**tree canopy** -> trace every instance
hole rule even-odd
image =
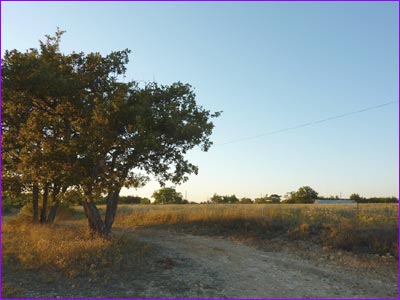
[[[176,191],[176,189],[172,187],[164,187],[159,190],[154,192],[152,196],[154,199],[154,203],[157,204],[182,204],[184,200],[182,194]]]
[[[57,208],[59,195],[71,188],[76,188],[84,193],[83,205],[92,231],[103,234],[109,234],[115,215],[119,193],[122,187],[138,187],[146,183],[152,174],[162,185],[168,181],[178,184],[187,180],[189,174],[197,174],[198,168],[185,158],[186,152],[198,145],[204,151],[208,150],[212,143],[209,138],[214,126],[210,119],[219,116],[219,112],[213,113],[196,104],[193,88],[188,84],[177,82],[170,85],[162,85],[152,82],[141,85],[134,81],[122,82],[118,79],[125,75],[130,50],[116,51],[104,56],[99,53],[77,53],[65,54],[60,51],[60,43],[63,31],[57,31],[55,36],[47,36],[38,49],[32,48],[23,53],[16,50],[6,51],[2,61],[3,103],[3,172],[5,188],[32,191],[35,211],[39,191],[45,196],[52,192],[52,206]],[[95,198],[107,193],[107,209],[105,219],[101,218],[95,204]]]
[[[304,186],[299,188],[296,192],[290,192],[287,200],[285,200],[285,203],[314,203],[315,199],[319,198],[318,197],[318,192],[317,192],[310,187],[308,186]]]

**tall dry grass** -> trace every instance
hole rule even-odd
[[[61,273],[68,277],[87,276],[94,279],[106,276],[111,272],[120,271],[133,265],[150,251],[149,246],[139,243],[129,235],[115,235],[110,241],[99,238],[90,238],[84,227],[73,225],[42,225],[29,223],[22,218],[15,218],[3,224],[2,233],[3,265],[19,265],[28,270],[38,270],[53,273]]]
[[[336,204],[286,205],[281,204],[253,205],[240,204],[236,205],[163,205],[141,206],[121,206],[117,220],[117,225],[122,227],[139,226],[170,226],[196,234],[216,234],[242,236],[254,236],[262,238],[268,238],[282,236],[292,239],[310,240],[327,246],[357,252],[384,254],[389,253],[397,257],[398,233],[398,206],[394,204],[362,204],[358,205],[346,204],[340,205]]]

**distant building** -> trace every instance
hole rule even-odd
[[[355,200],[347,199],[318,199],[313,203],[318,204],[356,204],[357,202]]]

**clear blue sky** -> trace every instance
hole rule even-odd
[[[398,99],[398,2],[373,3],[266,3],[162,3],[158,2],[148,3],[121,2],[115,3],[19,3],[2,2],[2,49],[25,49],[38,46],[38,41],[46,34],[54,33],[57,26],[67,31],[62,41],[62,51],[98,51],[104,54],[129,47],[132,51],[126,79],[153,81],[168,84],[178,81],[190,83],[195,87],[199,105],[214,111],[225,111],[217,121],[212,138],[215,144],[207,153],[195,150],[188,155],[191,161],[199,166],[199,174],[177,188],[192,201],[204,201],[214,193],[252,197],[273,193],[284,194],[307,184],[324,196],[341,194],[344,198],[355,192],[365,196],[398,196],[398,103],[332,121],[264,137],[226,145],[217,145],[236,139],[281,129],[377,105]],[[124,193],[150,197],[153,191],[159,187],[157,183],[150,183],[147,187],[137,190],[124,191]]]

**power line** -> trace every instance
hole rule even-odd
[[[245,137],[240,138],[223,143],[215,144],[216,146],[220,146],[235,143],[267,136],[291,130],[293,130],[322,123],[342,118],[356,114],[357,114],[387,106],[391,104],[397,103],[399,101],[391,101],[378,105],[369,107],[355,111],[354,111],[331,117],[301,124],[291,127],[284,128],[282,129],[269,132],[263,133],[257,135]]]

